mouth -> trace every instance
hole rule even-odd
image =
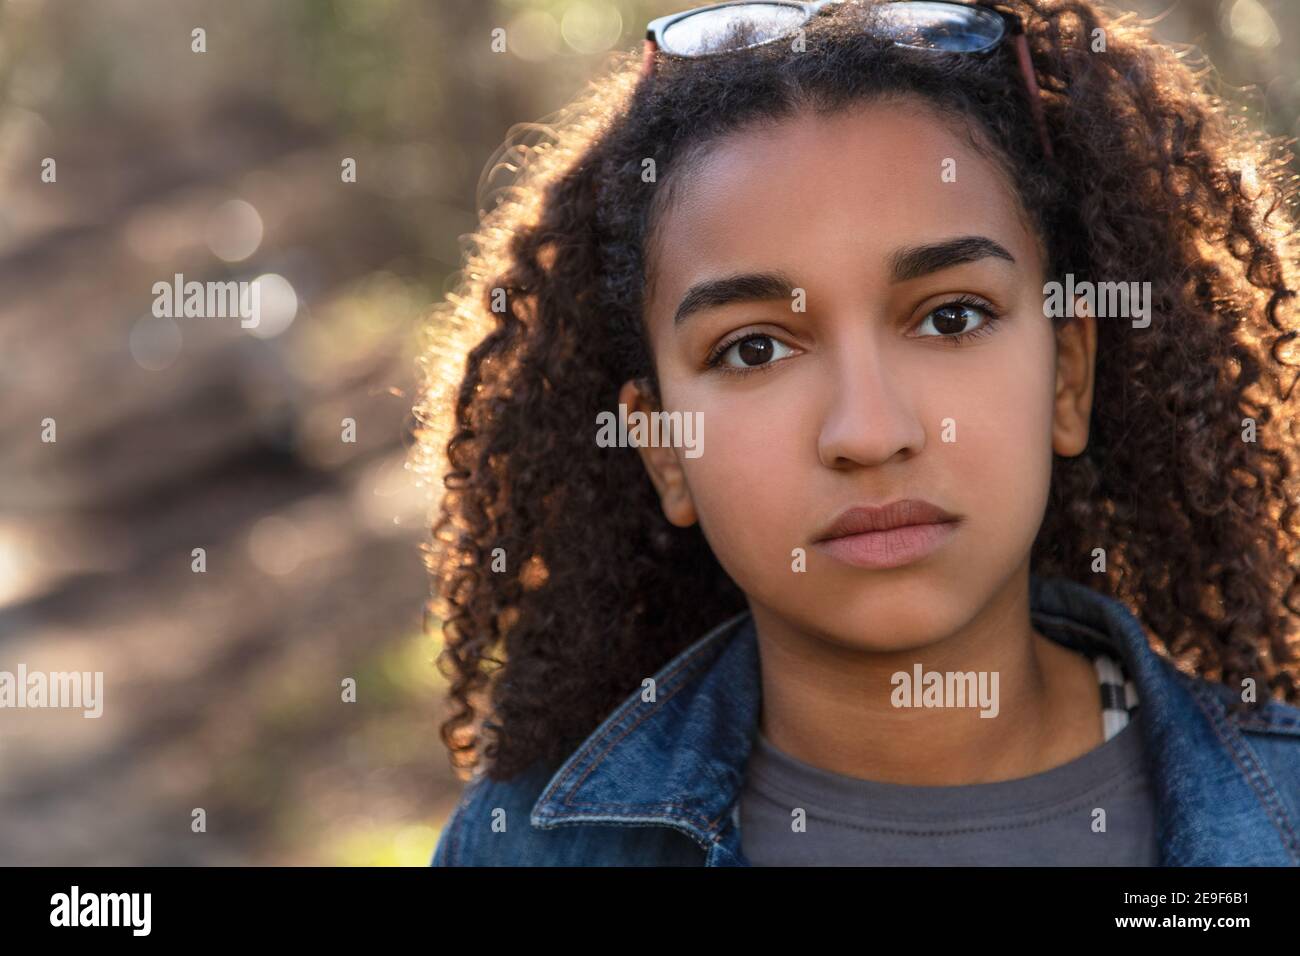
[[[898,567],[916,562],[935,552],[951,539],[962,519],[922,499],[903,499],[883,505],[851,508],[841,514],[814,539],[814,546],[836,559],[857,567],[880,569]]]

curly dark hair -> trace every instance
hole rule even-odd
[[[806,51],[771,42],[697,63],[660,57],[651,82],[639,81],[637,54],[616,53],[610,70],[545,125],[513,127],[505,149],[516,179],[482,217],[454,291],[427,326],[416,467],[441,477],[441,510],[427,546],[434,585],[425,626],[442,628],[439,668],[451,682],[452,713],[440,729],[455,768],[507,780],[535,762],[563,760],[643,679],[711,627],[746,608],[745,596],[719,565],[699,528],[670,525],[635,449],[600,449],[592,439],[597,413],[615,407],[622,382],[637,377],[657,396],[658,385],[642,318],[643,292],[653,269],[653,230],[691,161],[724,133],[807,109],[833,111],[859,100],[910,93],[925,97],[991,147],[1044,241],[1049,274],[1099,282],[1135,274],[1151,281],[1151,325],[1137,333],[1100,321],[1091,439],[1083,455],[1054,459],[1049,506],[1030,558],[1035,573],[1074,579],[1124,602],[1151,632],[1156,647],[1184,671],[1233,685],[1250,676],[1268,696],[1293,702],[1297,695],[1296,450],[1289,432],[1297,259],[1287,145],[1251,127],[1205,68],[1152,38],[1146,24],[1086,0],[1017,0],[1003,4],[1024,20],[1056,161],[1044,157],[1018,72],[1007,50],[985,57],[918,51],[880,42],[860,29],[870,6],[846,4],[806,25]],[[1092,548],[1107,550],[1105,574],[1090,570]],[[654,159],[658,183],[642,181],[645,159]]]

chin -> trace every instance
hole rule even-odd
[[[877,653],[893,653],[922,648],[943,640],[967,622],[959,607],[951,598],[941,599],[932,592],[923,600],[894,588],[871,588],[872,594],[823,604],[812,616],[810,631],[846,648]],[[827,606],[835,609],[828,613]]]

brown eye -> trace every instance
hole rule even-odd
[[[736,344],[736,355],[746,366],[752,366],[762,364],[770,359],[773,353],[771,339],[756,336],[745,339]]]
[[[773,359],[781,357],[777,350],[783,348],[790,352],[788,348],[769,335],[763,334],[751,334],[735,341],[722,348],[717,354],[714,364],[720,364],[728,368],[750,368],[773,363]],[[728,361],[728,356],[733,354],[739,359],[739,363]]]
[[[920,326],[923,331],[927,325],[934,329],[933,333],[923,333],[923,337],[940,337],[957,338],[981,330],[992,322],[995,318],[990,307],[977,302],[953,301],[944,304],[930,311]]]

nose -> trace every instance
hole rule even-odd
[[[881,465],[897,457],[906,459],[920,452],[926,440],[925,428],[914,404],[915,390],[925,384],[905,380],[905,373],[869,335],[862,335],[850,346],[842,346],[823,385],[826,390],[826,403],[818,438],[818,451],[821,462],[829,468]]]

